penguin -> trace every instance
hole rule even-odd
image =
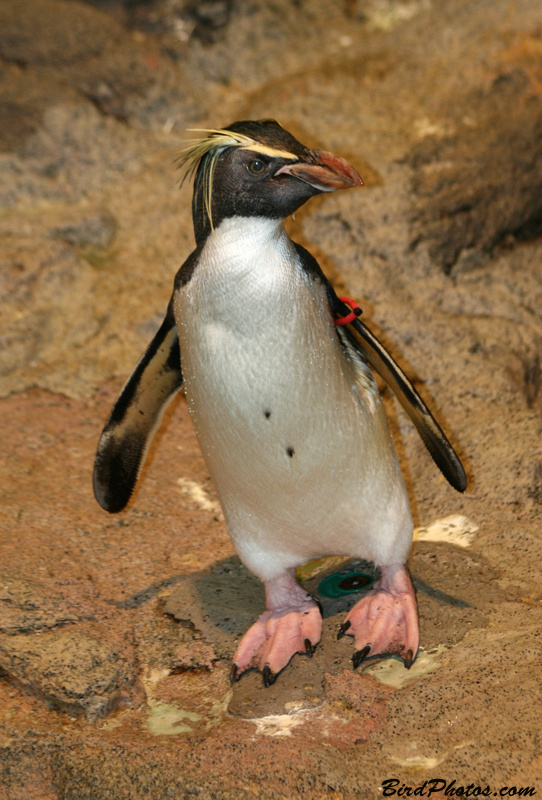
[[[130,498],[149,444],[172,397],[183,387],[201,451],[221,503],[229,535],[243,564],[265,584],[266,609],[239,641],[230,674],[232,684],[251,668],[261,671],[265,687],[271,685],[297,652],[311,656],[321,637],[322,621],[319,605],[296,580],[295,569],[312,559],[338,555],[373,561],[381,575],[370,590],[351,608],[337,634],[354,637],[353,668],[369,658],[395,655],[409,669],[418,653],[419,635],[415,595],[407,566],[413,531],[411,510],[384,408],[371,367],[383,377],[410,416],[433,459],[451,485],[461,493],[466,487],[465,470],[443,431],[400,367],[359,317],[357,304],[338,297],[311,253],[288,237],[283,222],[314,195],[364,184],[354,167],[328,151],[307,148],[274,120],[236,122],[224,128],[204,130],[188,144],[178,160],[186,175],[194,176],[192,212],[196,246],[179,271],[163,323],[117,399],[100,438],[94,466],[94,493],[99,504],[112,514],[122,510]]]

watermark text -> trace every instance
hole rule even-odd
[[[535,787],[526,786],[522,787],[514,786],[506,786],[495,788],[487,785],[483,786],[473,783],[466,785],[458,785],[456,780],[449,781],[439,778],[433,778],[416,787],[410,786],[395,778],[391,778],[383,781],[381,785],[383,797],[435,797],[439,796],[458,798],[497,797],[534,797],[537,793]]]

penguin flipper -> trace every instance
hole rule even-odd
[[[460,492],[465,492],[467,481],[464,469],[458,456],[431,412],[410,381],[391,355],[373,333],[357,318],[347,325],[349,342],[376,371],[394,392],[402,406],[414,424],[421,438],[434,461],[453,488]],[[350,310],[335,296],[332,303],[333,310],[341,315],[347,314]]]
[[[377,372],[394,392],[402,406],[412,421],[432,458],[450,484],[459,492],[465,491],[467,484],[465,472],[460,460],[444,433],[421,397],[395,360],[373,333],[356,317],[351,323],[338,327],[340,343],[345,351],[353,350]],[[313,277],[321,281],[326,289],[331,315],[341,317],[349,314],[352,310],[341,301],[315,259],[305,248],[295,242],[294,244],[303,268]]]
[[[179,341],[171,302],[163,323],[119,395],[101,435],[95,459],[93,479],[94,494],[99,504],[112,514],[121,511],[129,501],[147,451],[168,404],[183,384]]]

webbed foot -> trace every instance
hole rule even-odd
[[[238,646],[234,658],[230,678],[232,685],[246,671],[253,668],[261,670],[265,687],[269,687],[297,652],[311,656],[321,637],[322,623],[320,611],[316,602],[296,583],[294,571],[265,583],[267,609],[249,629]]]
[[[414,590],[406,567],[402,565],[382,566],[382,575],[371,590],[350,610],[338,633],[338,639],[345,635],[354,636],[356,648],[352,659],[354,670],[367,658],[375,656],[398,655],[403,659],[406,668],[410,668],[417,654],[419,641],[418,617]]]

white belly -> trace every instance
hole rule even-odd
[[[182,367],[187,398],[202,452],[222,504],[230,534],[240,555],[250,569],[264,580],[319,555],[341,554],[364,557],[382,564],[405,561],[410,547],[412,528],[409,506],[382,404],[373,380],[362,395],[355,384],[353,373],[343,354],[329,314],[324,287],[300,268],[291,268],[297,256],[281,225],[263,219],[225,220],[204,247],[203,255],[189,283],[177,293],[175,311],[180,335]]]

